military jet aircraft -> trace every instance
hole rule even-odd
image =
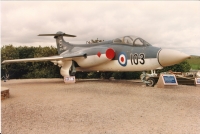
[[[74,35],[66,34],[60,31],[55,34],[40,34],[37,36],[53,36],[56,40],[57,48],[59,56],[32,58],[22,59],[6,60],[1,63],[27,62],[50,61],[57,65],[61,67],[60,72],[63,77],[75,75],[76,71],[136,71],[145,71],[149,70],[162,69],[163,67],[173,65],[181,62],[186,59],[190,57],[190,56],[181,52],[175,50],[158,48],[153,46],[143,39],[139,37],[133,36],[126,36],[107,41],[100,42],[92,44],[72,44],[64,40],[62,36],[71,37],[77,37]]]

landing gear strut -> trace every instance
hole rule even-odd
[[[75,76],[76,72],[75,64],[73,60],[72,63],[72,64],[69,70],[70,77],[71,76]]]

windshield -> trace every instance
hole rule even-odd
[[[141,38],[134,36],[125,36],[123,37],[114,39],[113,42],[114,43],[131,45],[140,46],[150,46],[150,44]]]

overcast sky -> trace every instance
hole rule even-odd
[[[174,2],[154,1],[109,1],[110,2],[102,1],[98,1],[94,2],[90,1],[60,1],[56,2],[52,1],[42,1],[44,2],[37,1],[33,2],[17,1],[12,1],[8,2],[4,1],[1,4],[1,45],[13,44],[15,46],[40,46],[56,46],[55,41],[53,37],[41,37],[36,35],[46,33],[52,34],[61,31],[70,34],[78,35],[76,38],[65,38],[65,40],[74,43],[84,43],[89,40],[97,38],[107,40],[113,39],[127,35],[133,35],[138,36],[155,46],[165,48],[172,48],[193,55],[200,55],[200,1],[178,1]]]

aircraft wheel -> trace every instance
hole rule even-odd
[[[153,87],[156,83],[155,84],[155,79],[153,78],[148,78],[147,81],[151,83],[146,83],[146,86]]]

